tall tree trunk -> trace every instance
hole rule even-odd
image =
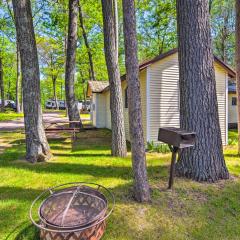
[[[176,168],[178,176],[182,176],[199,181],[203,181],[214,182],[220,179],[225,179],[229,178],[229,174],[224,159],[219,120],[215,76],[213,62],[212,44],[209,19],[208,0],[177,0],[177,11],[179,46],[180,86],[180,124],[182,128],[196,132],[197,138],[195,146],[182,151],[181,156],[177,164]]]
[[[10,94],[11,82],[9,78],[8,77],[8,82],[7,86],[8,84],[7,95],[7,99],[11,100],[11,92]]]
[[[19,50],[18,43],[16,43],[17,47],[16,46],[17,50],[16,52],[17,58],[17,71],[16,86],[16,112],[19,113],[21,112],[20,106],[19,93],[20,79],[21,75],[20,72],[20,61]]]
[[[25,132],[26,136],[26,157],[27,161],[34,163],[38,161],[43,161],[47,160],[51,156],[49,147],[43,126],[40,93],[40,77],[36,43],[35,38],[32,18],[31,5],[30,0],[12,0],[13,6],[16,26],[17,34],[17,40],[19,44],[20,56],[21,60],[22,80],[23,93],[24,111]]]
[[[135,197],[138,201],[142,202],[150,200],[150,193],[148,181],[147,177],[145,148],[144,139],[142,119],[141,104],[140,88],[139,75],[139,70],[137,52],[136,20],[135,11],[134,1],[130,0],[122,0],[123,8],[124,31],[125,53],[125,58],[126,72],[128,87],[128,100],[129,116],[129,120],[131,143],[132,158],[134,178],[135,190]]]
[[[66,97],[68,112],[69,120],[72,121],[80,121],[80,114],[79,114],[77,101],[75,100],[74,85],[74,78],[75,72],[76,58],[77,36],[77,30],[78,8],[78,0],[69,0],[69,17],[68,32],[67,53],[66,63],[65,78],[65,87]],[[72,127],[76,124],[71,124]]]
[[[20,56],[18,43],[16,40],[16,51],[17,63],[17,67],[16,71],[17,69],[16,86],[16,92],[15,90],[16,98],[16,112],[19,113],[22,111],[21,109],[19,97],[19,89],[21,74],[21,72],[20,67],[21,69],[20,62]],[[16,29],[16,27],[15,22],[12,10],[11,9],[9,2],[9,0],[7,0],[6,3],[7,3],[7,7],[9,14],[10,15]]]
[[[52,76],[53,90],[53,95],[55,104],[57,111],[59,108],[59,106],[57,98],[56,87],[56,82],[57,78],[54,76]]]
[[[127,153],[124,123],[123,106],[122,95],[120,74],[118,60],[118,56],[117,47],[118,43],[116,42],[115,21],[114,15],[113,0],[109,1],[110,0],[102,0],[102,6],[104,29],[104,43],[105,55],[107,66],[109,80],[110,90],[110,104],[111,116],[112,138],[112,155],[115,156],[125,157]]]
[[[3,74],[3,69],[2,58],[0,55],[0,83],[1,99],[1,112],[5,111],[4,110],[5,102],[4,93],[4,89]]]
[[[238,154],[240,154],[240,0],[236,0],[236,75],[237,93],[237,101],[238,119]]]
[[[79,13],[80,27],[81,27],[84,40],[85,45],[87,50],[89,61],[90,73],[91,79],[95,81],[96,80],[95,77],[94,67],[92,58],[92,54],[89,44],[86,31],[85,28],[83,19],[83,15],[81,5],[79,1]]]

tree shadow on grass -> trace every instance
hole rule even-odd
[[[14,168],[23,169],[38,173],[49,173],[64,174],[62,173],[81,175],[89,175],[97,178],[101,177],[106,178],[111,178],[130,179],[132,176],[132,170],[131,166],[114,166],[112,165],[104,166],[92,164],[73,163],[49,162],[38,164],[33,165],[29,163],[19,162],[14,162],[14,164],[7,162],[0,167]],[[168,166],[149,166],[148,171],[154,176],[158,175],[160,177],[165,176],[168,170]]]
[[[54,153],[54,156],[65,157],[82,157],[80,158],[85,157],[106,157],[111,158],[113,157],[109,154],[105,154],[101,153],[97,154],[98,153],[94,154],[96,153]]]
[[[8,234],[4,240],[40,240],[40,233],[38,229],[32,224],[31,225],[29,221],[25,221],[14,229]]]
[[[240,158],[240,154],[236,153],[237,154],[233,154],[227,153],[223,155],[226,157],[239,158]]]

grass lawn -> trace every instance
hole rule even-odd
[[[84,119],[90,119],[90,114],[88,113],[86,114],[80,114],[81,118]]]
[[[225,155],[228,167],[232,175],[232,179],[214,184],[199,183],[184,179],[176,178],[174,191],[166,191],[170,158],[170,154],[164,154],[148,153],[147,158],[149,179],[152,190],[152,204],[138,204],[132,200],[132,174],[130,156],[126,159],[110,157],[110,132],[105,130],[82,132],[77,142],[72,143],[70,138],[55,139],[50,141],[51,147],[54,157],[50,162],[33,165],[24,162],[24,146],[23,135],[17,133],[1,134],[0,139],[3,143],[9,142],[12,146],[5,149],[0,156],[0,239],[37,240],[36,231],[29,221],[28,214],[29,207],[34,198],[45,188],[67,182],[82,181],[96,182],[110,188],[116,197],[116,205],[115,210],[109,219],[107,229],[103,240],[183,240],[235,240],[240,239],[240,177],[240,165],[235,144],[225,148]],[[231,132],[233,138],[237,133]]]
[[[0,112],[0,121],[15,120],[15,119],[23,117],[23,113],[18,113],[8,110],[4,112]]]

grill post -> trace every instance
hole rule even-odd
[[[171,147],[171,145],[169,145],[169,147],[172,153],[171,165],[170,169],[170,173],[169,182],[168,189],[172,189],[173,184],[174,182],[175,166],[177,155],[179,151],[179,148],[177,147]]]
[[[158,140],[161,142],[168,144],[169,147],[172,153],[171,165],[170,170],[170,175],[169,180],[168,189],[172,189],[174,181],[175,166],[177,155],[178,154],[180,149],[182,149],[194,146],[196,138],[196,133],[194,132],[190,132],[180,128],[166,127],[165,128],[161,128],[159,129]]]

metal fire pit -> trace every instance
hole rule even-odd
[[[167,144],[168,144],[169,147],[172,153],[172,157],[171,164],[169,182],[168,189],[171,189],[173,185],[175,168],[175,164],[177,155],[178,154],[180,149],[182,149],[194,146],[196,138],[196,134],[197,133],[184,130],[185,129],[170,127],[164,127],[166,128],[161,128],[159,129],[158,140]]]
[[[56,240],[60,239],[69,240],[97,240],[101,238],[105,230],[106,224],[106,220],[110,215],[112,213],[115,202],[114,197],[108,189],[100,185],[92,183],[85,183],[82,182],[78,183],[70,183],[54,187],[47,190],[37,197],[32,204],[30,211],[30,216],[32,223],[40,229],[40,238],[43,240]],[[33,220],[34,211],[38,216],[38,220]],[[35,211],[37,206],[39,206],[37,211]],[[42,203],[38,204],[39,200]]]

